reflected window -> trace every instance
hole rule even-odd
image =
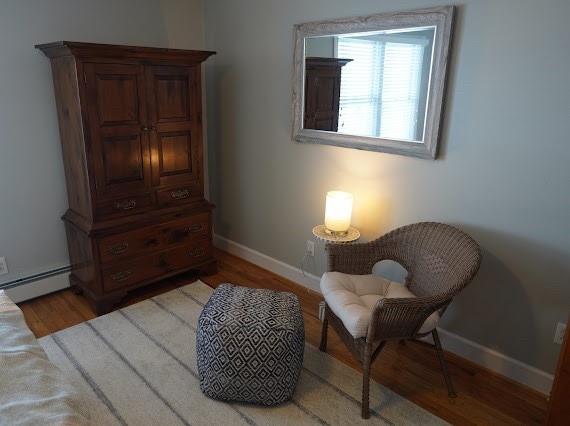
[[[425,51],[429,43],[429,37],[418,37],[417,33],[413,36],[384,34],[367,37],[338,36],[336,44],[337,57],[354,59],[342,69],[340,96],[340,110],[338,132],[348,134],[371,136],[385,138],[418,141],[422,140],[425,109],[425,102],[421,101],[427,91],[427,87],[422,87]]]

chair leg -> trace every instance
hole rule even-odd
[[[436,350],[441,367],[442,368],[446,384],[448,391],[448,395],[451,397],[456,397],[457,395],[453,386],[451,379],[444,356],[441,344],[438,333],[436,329],[432,330],[432,334],[435,345]]]
[[[323,321],[321,339],[319,350],[323,352],[326,352],[327,346],[327,338],[328,324],[328,320],[326,314],[326,309],[325,311],[325,315],[323,319]]]
[[[362,395],[361,412],[361,416],[363,419],[367,419],[370,417],[369,404],[370,377],[371,361],[371,348],[367,343],[365,350],[363,368],[363,380]]]

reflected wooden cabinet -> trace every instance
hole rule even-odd
[[[72,270],[70,277],[71,284],[84,292],[98,314],[106,312],[130,290],[188,270],[196,269],[201,273],[213,273],[217,267],[212,248],[212,206],[204,197],[204,181],[201,103],[201,65],[213,52],[109,45],[69,42],[57,42],[37,46],[51,61],[65,170],[69,207],[63,218],[65,222]]]
[[[326,58],[316,57],[307,57],[305,61],[305,70],[306,74],[305,89],[305,113],[304,128],[336,132],[338,130],[339,110],[341,79],[341,68],[352,60],[350,59]]]

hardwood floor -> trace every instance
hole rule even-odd
[[[452,378],[458,394],[457,398],[449,398],[435,352],[421,345],[412,343],[400,344],[387,344],[372,367],[372,377],[395,392],[452,424],[461,425],[541,424],[546,416],[547,401],[544,395],[485,369],[451,353],[445,353]],[[250,287],[269,288],[281,291],[291,291],[298,295],[304,313],[306,341],[318,347],[321,331],[321,321],[317,318],[318,304],[323,299],[320,295],[248,262],[221,251],[216,251],[220,269],[216,275],[199,278],[213,288],[222,283],[227,282]],[[67,289],[19,304],[31,329],[38,338],[96,317],[83,296],[76,295]],[[117,309],[184,285],[195,280],[194,276],[186,275],[129,294]],[[360,367],[353,359],[333,331],[329,329],[328,353],[361,371]],[[359,416],[359,411],[355,411],[355,416]]]

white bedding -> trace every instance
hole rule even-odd
[[[8,297],[5,292],[0,290],[0,425],[37,425],[41,424],[58,425],[90,425],[88,409],[77,390],[58,367],[51,362],[27,325],[21,311]]]

